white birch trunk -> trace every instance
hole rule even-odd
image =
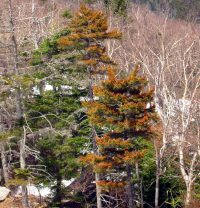
[[[197,154],[196,152],[194,153],[190,163],[189,170],[186,171],[186,168],[184,160],[183,143],[183,137],[182,135],[180,139],[181,141],[178,146],[179,158],[179,163],[181,174],[186,186],[186,192],[185,201],[185,205],[188,206],[190,204],[191,200],[192,190],[196,176],[194,174],[194,168],[195,164],[197,161]]]

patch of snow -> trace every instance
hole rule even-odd
[[[40,186],[36,186],[33,184],[28,184],[27,187],[28,195],[39,196],[46,197],[50,197],[52,196],[52,192],[51,188],[53,185],[47,187],[42,184],[38,185]],[[70,179],[72,180],[63,180],[62,183],[64,187],[68,187],[75,179]],[[20,195],[22,192],[22,187],[20,186],[17,191],[16,195]],[[54,182],[54,186],[55,184],[57,182]]]
[[[44,187],[42,188],[34,186],[36,185],[31,184],[27,186],[28,195],[40,196],[41,195],[42,197],[46,197],[50,195],[51,195],[51,188],[49,187]]]
[[[62,183],[64,187],[68,187],[71,183],[75,181],[75,179],[73,178],[70,180],[62,180]]]
[[[60,89],[65,90],[71,90],[72,88],[72,86],[64,85],[60,87],[62,88]]]
[[[148,103],[147,102],[146,109],[148,109],[152,106],[150,105],[152,104]]]
[[[40,94],[39,90],[35,85],[33,88],[33,94],[38,95]]]
[[[84,102],[90,101],[91,98],[87,97],[80,97],[80,101],[86,101]],[[95,100],[99,100],[99,97],[95,96],[94,97],[93,99]]]
[[[49,84],[45,84],[44,90],[46,91],[50,91],[53,90],[53,86]]]

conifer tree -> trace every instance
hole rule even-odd
[[[104,40],[109,39],[115,39],[121,37],[121,33],[117,30],[108,31],[108,27],[107,18],[102,11],[96,11],[90,8],[83,4],[82,4],[78,12],[74,16],[71,21],[68,28],[71,32],[69,35],[61,37],[58,42],[59,46],[60,46],[61,50],[71,50],[78,55],[77,56],[78,64],[85,66],[87,70],[90,75],[89,77],[95,74],[101,74],[105,72],[105,65],[110,65],[115,64],[108,55],[106,51],[106,47],[104,45]]]
[[[86,68],[88,77],[89,84],[89,88],[88,97],[91,103],[94,99],[93,92],[94,78],[106,73],[106,65],[113,65],[114,63],[108,55],[106,51],[106,47],[104,45],[104,40],[109,39],[116,39],[121,37],[121,33],[117,30],[108,31],[108,27],[107,18],[102,11],[96,11],[82,4],[79,10],[72,19],[69,25],[70,34],[66,36],[60,38],[58,42],[61,50],[71,50],[76,56],[78,65]],[[101,198],[101,190],[97,183],[96,184],[97,207],[100,208],[102,207]],[[93,151],[98,155],[98,149],[95,142],[96,132],[94,128],[93,129],[92,137],[93,141]],[[100,178],[98,173],[95,173],[95,179],[97,182]]]
[[[138,137],[149,138],[152,134],[151,126],[155,123],[157,119],[155,111],[155,107],[153,101],[153,90],[146,89],[148,82],[144,77],[139,75],[139,69],[138,65],[127,77],[120,78],[116,78],[115,70],[111,66],[108,70],[108,78],[102,82],[102,86],[94,87],[94,93],[99,99],[92,102],[85,102],[84,104],[87,108],[90,122],[101,128],[107,129],[107,133],[102,136],[96,138],[96,142],[99,148],[100,155],[94,154],[89,154],[85,157],[81,159],[85,162],[92,164],[95,171],[104,173],[104,179],[97,182],[103,188],[108,190],[114,188],[122,188],[126,186],[127,188],[128,207],[130,208],[134,207],[133,197],[132,176],[132,165],[136,161],[143,157],[145,153],[144,150],[139,150],[135,147],[134,142]],[[121,174],[126,171],[126,177],[113,177],[113,174],[123,175]]]
[[[63,188],[62,180],[69,180],[76,177],[80,171],[80,166],[78,160],[81,151],[88,142],[88,134],[90,134],[90,130],[88,127],[88,121],[80,101],[81,97],[85,97],[87,93],[86,87],[82,86],[79,81],[83,75],[80,73],[76,83],[69,78],[77,75],[78,73],[71,70],[72,67],[75,67],[72,56],[67,53],[64,58],[58,51],[57,41],[60,36],[68,34],[68,30],[64,30],[44,40],[38,49],[34,52],[31,64],[35,66],[35,70],[32,76],[34,79],[34,83],[31,87],[32,91],[29,98],[25,103],[25,106],[27,110],[27,119],[29,126],[32,131],[31,133],[36,139],[41,138],[34,143],[35,147],[40,153],[40,160],[37,165],[46,168],[35,177],[38,184],[43,183],[51,185],[52,189],[53,197],[49,206],[62,206],[62,201],[67,192],[67,190]],[[74,194],[69,195],[73,198]]]

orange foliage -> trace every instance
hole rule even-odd
[[[119,189],[123,189],[125,187],[126,183],[124,182],[116,182],[110,181],[100,180],[102,181],[98,181],[97,183],[100,187],[101,186],[102,189],[107,190]]]
[[[92,60],[91,59],[87,60],[81,60],[79,63],[86,65],[97,65],[98,62],[96,60]]]
[[[122,112],[125,111],[130,111],[135,112],[135,110],[137,114],[137,111],[141,111],[140,112],[145,110],[146,108],[146,103],[144,102],[136,102],[138,103],[134,102],[125,102],[120,108],[120,109]]]
[[[100,163],[96,163],[94,167],[95,171],[98,172],[103,172],[108,171],[108,170],[113,168],[113,163],[109,162],[98,162]]]
[[[117,30],[108,31],[108,27],[107,18],[103,12],[92,9],[83,4],[82,3],[79,10],[72,19],[68,27],[72,33],[59,39],[58,44],[61,48],[65,49],[66,46],[72,46],[76,49],[80,50],[84,51],[81,56],[82,56],[80,63],[86,65],[92,74],[105,72],[105,70],[101,71],[102,70],[96,66],[103,64],[113,64],[113,63],[107,53],[106,54],[105,46],[99,44],[99,40],[103,42],[106,39],[117,39],[121,37],[121,33]]]
[[[112,30],[114,31],[109,32],[109,38],[121,38],[122,34],[122,33],[117,30]]]
[[[141,150],[137,151],[133,151],[133,152],[126,151],[124,157],[125,162],[131,163],[136,161],[144,157],[144,155],[146,151],[144,150],[141,151]]]
[[[106,158],[103,156],[99,156],[93,153],[90,153],[85,156],[80,157],[80,162],[84,164],[88,164],[93,165],[104,160]]]
[[[148,90],[147,87],[148,82],[143,76],[139,75],[140,66],[136,65],[135,69],[126,77],[119,78],[116,74],[116,70],[111,59],[106,52],[105,46],[98,43],[111,38],[121,38],[121,34],[118,30],[108,31],[107,17],[102,12],[93,10],[82,4],[80,8],[70,23],[71,34],[58,40],[60,45],[68,46],[81,47],[82,57],[79,57],[79,64],[85,65],[88,69],[90,75],[107,73],[107,77],[105,81],[103,81],[101,86],[97,86],[93,88],[94,96],[99,99],[81,103],[87,108],[87,113],[91,123],[99,127],[106,127],[111,130],[115,131],[115,134],[108,133],[100,138],[96,138],[96,144],[98,148],[100,156],[96,154],[89,154],[81,158],[82,163],[92,165],[96,172],[107,173],[114,171],[119,171],[119,168],[124,171],[127,164],[131,164],[144,157],[145,151],[135,150],[132,138],[136,139],[136,135],[141,135],[145,133],[145,137],[149,132],[152,121],[155,121],[155,108],[152,104],[153,100],[153,90]],[[111,181],[99,181],[98,184],[106,189],[124,188],[125,182],[115,182]],[[146,109],[148,103],[151,103],[149,109]]]
[[[104,88],[102,87],[97,86],[93,87],[94,92],[96,96],[99,96],[111,99],[117,101],[115,102],[120,101],[121,101],[121,102],[125,100],[126,99],[126,95],[124,95],[120,93],[116,93],[108,91]]]
[[[105,105],[102,104],[98,102],[92,101],[94,102],[82,102],[83,106],[88,108],[87,115],[88,113],[89,119],[91,122],[101,126],[102,125],[103,125],[105,120],[102,116],[102,115],[105,111],[107,114],[108,116],[108,114],[112,115],[116,114],[117,115],[115,111],[109,108]]]
[[[92,46],[90,46],[86,48],[86,51],[89,52],[98,52],[100,54],[104,52],[104,49],[103,48],[96,45]]]
[[[73,41],[72,41],[65,37],[61,37],[63,38],[60,38],[58,42],[62,47],[67,46],[72,46],[74,44]]]
[[[102,148],[114,147],[121,148],[119,147],[124,148],[128,148],[132,147],[132,144],[129,140],[125,140],[120,138],[115,139],[108,136],[109,135],[105,135],[101,138],[97,138],[96,141],[97,145],[104,147]]]

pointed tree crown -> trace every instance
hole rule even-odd
[[[78,12],[74,16],[68,26],[71,32],[70,34],[59,39],[58,43],[61,49],[70,48],[73,50],[76,49],[80,52],[78,57],[79,61],[79,64],[82,64],[88,67],[92,73],[99,73],[99,71],[105,69],[103,66],[110,64],[114,64],[110,57],[106,54],[106,48],[103,44],[103,41],[107,39],[117,39],[121,37],[121,33],[117,30],[108,31],[108,27],[107,18],[103,12],[94,10],[90,8],[83,4],[82,4]],[[97,68],[98,65],[98,70]]]
[[[87,107],[88,111],[87,113],[91,123],[103,129],[107,129],[107,132],[101,137],[96,137],[96,142],[99,150],[100,156],[96,154],[90,154],[83,158],[84,163],[91,164],[96,172],[104,173],[108,179],[99,181],[99,185],[108,187],[108,184],[112,183],[112,187],[118,188],[127,182],[118,176],[119,180],[113,180],[112,175],[125,171],[126,165],[131,164],[141,159],[145,155],[145,150],[138,149],[135,145],[135,140],[140,137],[149,138],[152,133],[152,126],[156,123],[157,119],[153,98],[154,93],[152,89],[148,89],[148,82],[145,77],[139,75],[139,66],[136,66],[135,68],[127,77],[117,78],[116,73],[114,68],[110,67],[108,69],[107,79],[103,81],[101,86],[94,87],[94,94],[97,99],[89,102],[84,102],[83,105]]]
[[[108,78],[102,82],[102,86],[98,86],[94,87],[94,93],[98,100],[88,103],[84,103],[88,108],[88,114],[91,122],[99,126],[105,126],[117,132],[122,132],[126,131],[135,134],[143,134],[151,131],[151,126],[153,121],[157,119],[155,111],[155,106],[153,100],[154,93],[153,89],[148,89],[148,82],[145,77],[139,75],[139,67],[137,66],[127,77],[118,79],[116,76],[115,71],[112,67],[109,67],[108,72]]]

